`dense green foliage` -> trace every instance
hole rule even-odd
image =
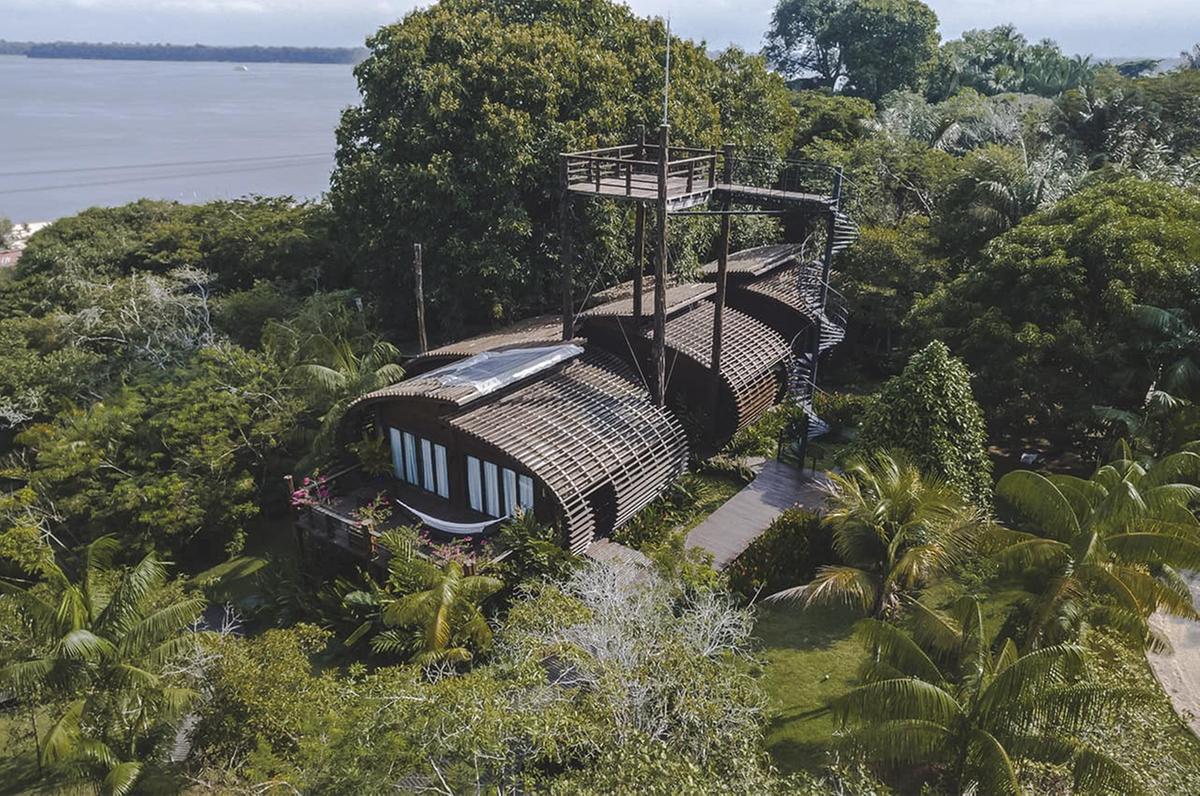
[[[874,617],[895,617],[927,584],[952,569],[973,551],[981,528],[980,518],[948,484],[924,473],[901,456],[881,451],[867,458],[852,462],[844,474],[831,474],[829,507],[824,519],[831,527],[832,545],[838,561],[820,566],[811,582],[774,593],[771,600],[795,600],[804,606],[841,605]]]
[[[1195,311],[1200,289],[1195,265],[1200,259],[1200,200],[1195,193],[1132,179],[1097,184],[1025,220],[986,248],[976,266],[929,297],[914,312],[914,319],[928,334],[946,340],[975,372],[987,410],[998,423],[1023,433],[1034,431],[1060,441],[1076,438],[1093,421],[1093,405],[1135,406],[1153,376],[1138,348],[1133,316],[1135,304],[1177,305]]]
[[[1086,650],[1076,645],[1051,646],[1021,655],[1010,638],[991,647],[977,602],[966,600],[950,615],[923,608],[911,616],[912,632],[875,620],[863,620],[858,631],[873,654],[863,671],[864,684],[832,702],[834,711],[848,726],[846,740],[888,766],[928,766],[951,794],[977,788],[981,793],[1016,794],[1023,792],[1018,761],[1045,762],[1069,768],[1072,793],[1128,792],[1138,787],[1136,778],[1106,751],[1083,742],[1079,736],[1092,725],[1107,719],[1118,705],[1145,697],[1134,689],[1103,687],[1088,675]]]
[[[808,73],[814,74],[813,84],[825,88],[838,88],[877,101],[890,91],[919,84],[936,52],[938,41],[936,14],[920,0],[780,0],[775,9],[765,51],[772,64],[787,76],[807,78]]]
[[[774,792],[778,786],[755,747],[760,737],[761,700],[742,664],[750,616],[715,596],[683,597],[654,575],[625,567],[592,565],[552,585],[543,585],[513,609],[498,633],[492,662],[459,676],[424,677],[417,668],[387,668],[347,678],[312,674],[305,657],[320,645],[321,637],[306,627],[271,631],[254,640],[222,639],[214,672],[215,697],[202,712],[198,754],[210,764],[205,774],[214,785],[275,779],[311,793],[381,792],[403,777],[416,784],[441,781],[454,790],[535,786],[544,792],[601,793],[612,787],[631,787],[641,792],[666,793],[684,783],[690,793],[720,792],[728,781],[743,782],[757,792]]]
[[[1004,476],[997,485],[998,504],[1016,532],[997,557],[1032,593],[1026,604],[1027,643],[1046,645],[1076,637],[1087,624],[1106,625],[1135,644],[1156,647],[1163,643],[1150,626],[1149,616],[1156,612],[1200,620],[1187,585],[1177,570],[1200,567],[1200,522],[1191,510],[1200,480],[1200,454],[1186,450],[1172,454],[1148,467],[1125,457],[1101,466],[1090,479],[1017,470]]]
[[[355,69],[364,100],[342,116],[332,198],[341,223],[355,243],[357,281],[365,289],[386,283],[393,292],[391,323],[409,324],[412,243],[424,244],[425,292],[435,333],[442,335],[527,315],[557,304],[560,246],[557,222],[559,153],[634,140],[639,125],[648,125],[652,138],[661,115],[665,31],[661,22],[638,18],[627,8],[605,0],[523,0],[501,3],[484,0],[453,0],[413,12],[369,39],[370,56]],[[693,146],[744,145],[765,155],[781,155],[790,145],[794,118],[782,80],[768,73],[762,60],[732,49],[711,60],[700,44],[673,40],[670,115],[673,140]],[[599,268],[609,280],[626,274],[630,263],[628,230],[619,225],[623,212],[591,204],[574,211],[570,222],[577,244],[576,276],[583,290]],[[696,253],[677,252],[676,260],[694,260]],[[692,236],[675,233],[685,247]],[[460,290],[468,280],[476,289]]]
[[[770,594],[812,580],[820,567],[832,562],[835,558],[828,526],[815,514],[800,508],[792,508],[784,512],[733,561],[726,570],[732,589],[752,598],[760,592]]]
[[[854,449],[866,453],[877,450],[901,451],[925,472],[935,475],[976,505],[987,506],[991,491],[991,467],[986,448],[986,431],[981,411],[972,394],[970,375],[961,361],[951,356],[944,343],[934,341],[912,356],[904,370],[885,384],[862,419]]]
[[[185,663],[199,641],[188,630],[203,606],[201,598],[183,596],[167,582],[166,570],[152,552],[127,571],[116,571],[111,564],[120,544],[113,537],[102,537],[85,546],[75,571],[69,572],[54,561],[45,561],[37,572],[46,582],[26,585],[0,580],[0,592],[11,597],[21,621],[17,637],[0,657],[0,684],[21,699],[32,713],[38,704],[52,704],[51,721],[34,740],[39,767],[52,770],[77,769],[103,793],[127,794],[173,737],[175,724],[198,695]]]
[[[343,445],[369,476],[387,475],[391,456],[377,438],[334,439],[350,400],[397,379],[411,329],[411,244],[425,244],[425,287],[435,339],[533,314],[558,304],[558,151],[627,142],[659,120],[666,28],[608,0],[445,0],[378,31],[357,73],[363,102],[343,115],[330,203],[264,197],[191,206],[149,201],[87,211],[36,233],[18,270],[0,275],[0,334],[10,365],[0,375],[0,688],[16,701],[0,719],[1,773],[22,772],[13,788],[239,792],[370,793],[412,790],[566,793],[941,793],[1196,792],[1200,755],[1146,669],[1144,651],[1163,647],[1150,615],[1198,616],[1181,571],[1200,568],[1197,339],[1200,248],[1200,71],[1147,77],[1140,65],[1102,69],[1002,26],[938,45],[934,14],[916,0],[782,0],[765,56],[796,79],[791,90],[757,55],[674,39],[670,111],[674,142],[843,165],[846,207],[863,234],[834,264],[852,316],[848,337],[823,363],[815,410],[834,427],[811,451],[843,466],[807,508],[788,510],[724,573],[685,541],[689,530],[748,483],[757,457],[772,457],[795,409],[771,411],[613,535],[651,565],[586,563],[561,549],[559,529],[522,515],[488,539],[439,544],[411,529],[393,529],[386,499],[353,512],[361,531],[382,531],[387,571],[337,572],[333,560],[295,561],[283,474],[330,472]],[[629,211],[580,202],[572,213],[578,286],[600,290],[630,274]],[[669,264],[684,277],[712,252],[715,219],[673,218]],[[808,232],[799,223],[735,216],[734,249]],[[192,633],[201,591],[246,613],[204,633]],[[987,446],[1000,460],[1032,447],[1049,471],[1007,471],[993,492]],[[166,762],[180,734],[184,709],[198,717],[186,760]],[[804,603],[746,607],[754,595],[776,592]],[[1122,438],[1113,460],[1089,472],[1088,462]],[[852,638],[853,617],[866,615],[863,646]],[[167,581],[168,557],[190,581]]]

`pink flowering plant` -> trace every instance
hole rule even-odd
[[[316,479],[305,477],[300,487],[291,494],[291,505],[296,508],[326,505],[330,502],[331,490],[327,477],[320,474]]]
[[[480,538],[470,535],[445,542],[440,542],[434,539],[426,532],[422,532],[420,536],[421,545],[433,562],[440,566],[450,562],[455,562],[468,569],[491,559],[491,545]]]
[[[372,501],[351,513],[354,520],[361,529],[369,533],[376,533],[391,518],[393,510],[387,497],[384,493],[379,493]]]

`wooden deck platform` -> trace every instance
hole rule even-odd
[[[817,211],[828,211],[831,199],[825,195],[733,184],[707,185],[704,181],[694,180],[689,184],[688,178],[672,176],[667,179],[668,208],[671,212],[689,209],[707,203],[710,199],[728,194],[733,201],[762,206],[789,208],[807,207]],[[648,203],[656,201],[658,196],[657,175],[634,173],[628,179],[619,176],[603,177],[597,181],[577,182],[569,185],[569,190],[575,194],[623,201]]]
[[[633,173],[628,180],[620,176],[605,176],[598,181],[575,182],[568,186],[572,193],[623,201],[651,203],[658,199],[658,179],[656,174]],[[672,176],[667,178],[667,191],[670,210],[679,210],[697,206],[706,203],[715,192],[706,182],[693,179],[690,189],[688,178],[679,176]]]
[[[825,498],[824,487],[828,482],[824,475],[807,470],[802,472],[779,462],[767,461],[756,478],[689,533],[685,542],[688,548],[700,547],[709,551],[714,555],[713,566],[722,569],[733,561],[787,509],[798,505],[811,511],[823,511]]]

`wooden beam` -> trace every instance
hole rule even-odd
[[[654,392],[655,404],[660,407],[665,405],[666,376],[665,359],[665,321],[666,309],[665,292],[666,264],[668,256],[667,222],[668,214],[668,200],[667,181],[669,158],[669,125],[664,124],[660,127],[658,159],[658,255],[655,266],[654,324],[653,328]]]
[[[718,244],[717,291],[714,299],[715,307],[710,365],[713,375],[710,399],[710,411],[714,425],[719,407],[719,385],[721,369],[723,322],[727,284],[727,273],[731,226],[731,219],[728,213],[731,204],[729,194],[725,192],[722,202],[722,210],[726,213],[721,216],[720,236]],[[724,158],[723,179],[727,184],[731,181],[733,150],[732,145],[726,144],[724,148]]]
[[[559,208],[559,230],[561,253],[560,273],[562,297],[562,340],[572,340],[574,335],[573,274],[573,237],[571,228],[570,209],[571,194],[568,189],[567,160],[563,157],[560,164],[560,184],[561,190]]]
[[[643,280],[645,267],[644,262],[645,246],[644,242],[646,207],[644,203],[637,203],[635,213],[634,258],[634,278],[633,315],[636,325],[641,323],[643,307]]]
[[[419,352],[423,354],[428,351],[428,341],[427,337],[425,307],[423,288],[423,260],[422,256],[423,250],[422,244],[414,242],[414,278],[418,343]]]

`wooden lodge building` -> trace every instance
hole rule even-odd
[[[686,153],[687,170],[667,162],[666,148],[657,160],[637,159],[649,146],[617,154],[611,174],[604,155],[586,155],[589,170],[582,172],[564,155],[564,196],[574,192],[632,201],[638,206],[637,272],[628,293],[577,313],[565,278],[564,314],[533,318],[504,329],[430,350],[405,363],[407,379],[353,401],[337,436],[344,447],[367,436],[382,439],[390,452],[391,472],[372,480],[352,469],[334,481],[328,499],[299,507],[299,524],[307,536],[373,559],[376,540],[355,520],[355,510],[384,491],[399,510],[398,521],[424,525],[433,536],[481,539],[516,511],[528,511],[561,529],[563,543],[579,554],[639,513],[685,471],[690,458],[714,453],[738,431],[755,422],[797,387],[796,364],[807,362],[804,379],[811,383],[821,340],[827,338],[828,255],[821,263],[802,262],[800,245],[779,244],[728,254],[728,212],[723,218],[723,253],[702,270],[702,281],[668,285],[660,249],[651,290],[644,289],[641,247],[646,206],[658,201],[659,241],[665,248],[666,216],[718,198],[726,211],[732,198],[763,189],[729,184],[732,163],[727,149],[719,183],[717,154],[706,160]],[[803,206],[832,217],[839,207],[826,196],[775,190],[776,196],[757,200]],[[648,163],[671,179],[648,181],[642,172]]]

